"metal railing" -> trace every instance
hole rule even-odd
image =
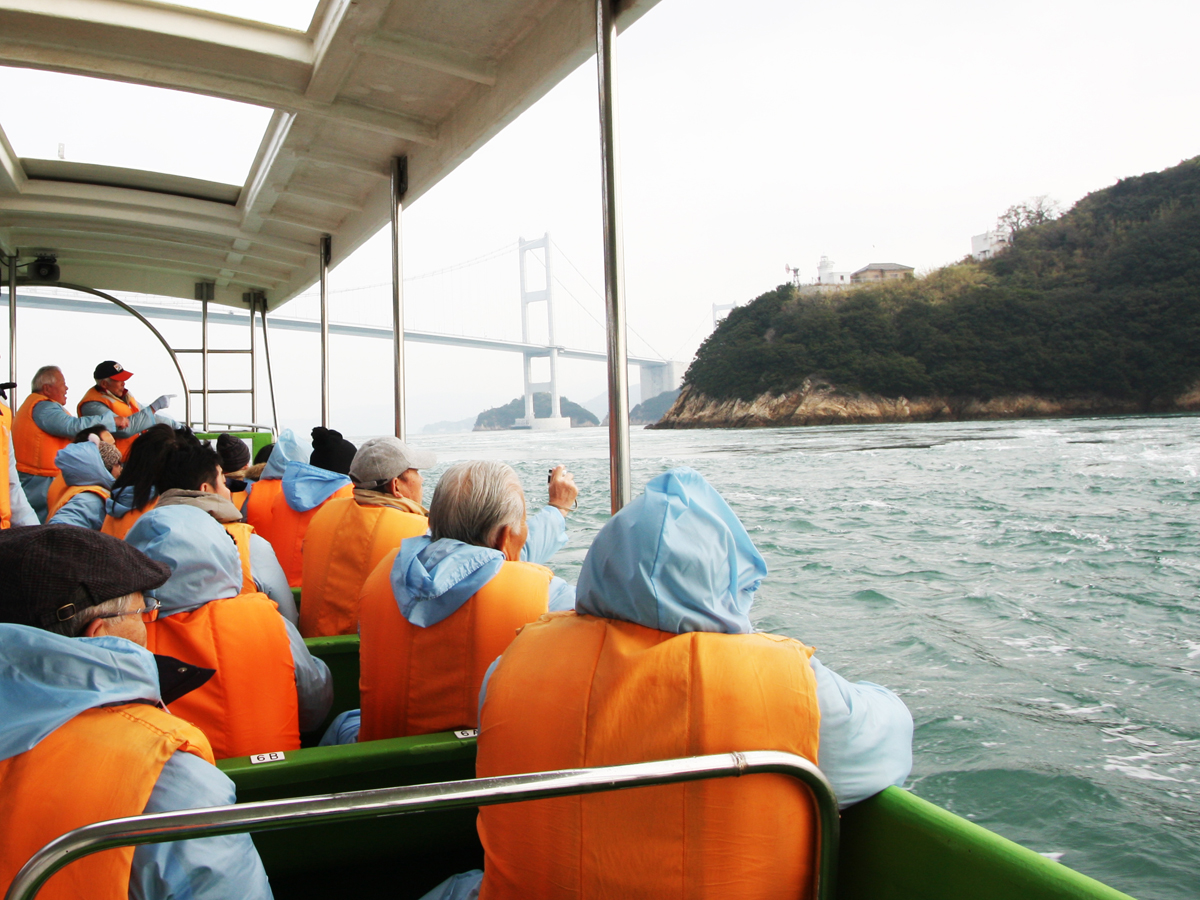
[[[839,813],[835,793],[820,769],[802,757],[777,751],[751,751],[597,768],[566,770],[362,791],[130,817],[87,825],[62,835],[41,848],[20,870],[5,895],[5,900],[31,900],[54,873],[80,857],[112,848],[247,832],[256,832],[319,823],[349,821],[418,812],[480,806],[752,774],[784,774],[804,783],[812,795],[818,820],[813,896],[818,900],[834,899],[839,833]]]

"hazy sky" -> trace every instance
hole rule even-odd
[[[712,304],[744,302],[786,280],[784,264],[796,265],[810,281],[822,253],[848,271],[873,262],[898,262],[926,270],[962,257],[1005,207],[1044,193],[1068,206],[1093,189],[1200,154],[1194,36],[1200,28],[1200,5],[1180,0],[1137,3],[1064,0],[1012,0],[1003,4],[851,0],[829,5],[778,0],[663,0],[618,42],[627,292],[633,351],[687,360],[710,330]],[[517,334],[516,239],[552,233],[561,343],[599,348],[600,231],[595,61],[587,63],[412,207],[404,219],[406,274],[429,273],[507,247],[514,248],[481,264],[409,283],[408,316],[412,326],[502,336]],[[519,356],[408,345],[410,430],[436,420],[464,418],[519,394]],[[135,325],[122,332],[116,319],[100,316],[84,337],[54,325],[54,317],[29,313],[20,356],[22,380],[47,356],[82,360],[68,374],[79,397],[93,356],[115,356],[136,372],[146,399],[177,384],[165,356]],[[389,350],[384,342],[334,339],[334,426],[356,436],[390,429]],[[370,242],[332,274],[334,320],[383,321],[389,273],[385,233]],[[248,109],[208,141],[183,140],[160,153],[174,165],[239,181],[259,140],[263,111]],[[316,336],[277,333],[276,378],[282,421],[299,426],[316,420],[319,365]],[[78,94],[10,69],[0,72],[0,119],[21,154],[20,135],[45,130],[44,103]],[[202,97],[123,104],[107,152],[152,145],[143,132],[173,113],[182,123],[203,121]],[[561,372],[565,395],[582,402],[604,390],[603,365],[568,362]],[[301,297],[280,314],[312,315],[316,305]],[[66,137],[68,158],[80,158],[88,137]],[[89,96],[86,106],[103,113],[103,101]]]

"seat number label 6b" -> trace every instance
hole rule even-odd
[[[285,759],[285,752],[271,752],[269,753],[263,753],[252,755],[249,758],[252,765],[263,763],[281,761]]]

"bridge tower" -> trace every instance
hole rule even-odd
[[[532,344],[530,332],[530,305],[544,302],[547,325],[546,348],[524,351],[524,396],[525,416],[516,420],[516,427],[537,430],[565,430],[571,427],[570,418],[561,415],[560,398],[557,381],[558,348],[555,342],[552,285],[552,272],[550,239],[547,232],[542,238],[529,241],[519,239],[522,341]],[[531,290],[529,286],[529,267],[526,256],[541,249],[545,275],[544,288]],[[535,392],[549,392],[551,399],[551,417],[535,418],[534,396]],[[549,381],[533,382],[533,358],[545,356],[549,362]],[[535,266],[539,261],[535,254],[531,261]]]

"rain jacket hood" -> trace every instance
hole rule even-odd
[[[226,530],[206,512],[193,506],[175,505],[162,508],[157,507],[144,514],[126,536],[126,541],[155,560],[166,563],[173,573],[166,583],[149,593],[161,601],[161,616],[197,609],[209,601],[237,596],[241,592],[242,570],[236,543]]]
[[[69,638],[32,627],[0,623],[0,723],[0,762],[33,748],[56,729],[86,710],[104,705],[141,700],[160,702],[159,676],[153,654],[132,642],[119,637]]]
[[[130,484],[116,491],[105,503],[105,513],[117,520],[134,510],[134,488]],[[151,491],[151,500],[156,496],[156,492]]]
[[[283,429],[269,457],[260,479],[273,479],[278,480],[282,478],[289,462],[298,461],[307,463],[309,456],[300,446],[291,429]]]
[[[651,479],[644,492],[610,519],[598,533],[585,559],[576,588],[576,609],[581,613],[622,620],[670,633],[703,632],[748,633],[754,631],[748,616],[756,590],[767,573],[766,565],[740,521],[716,490],[696,471],[682,466]]]
[[[467,544],[456,540],[443,538],[435,541],[428,536],[407,538],[402,542],[391,572],[392,589],[401,613],[410,623],[419,627],[429,627],[452,615],[472,596],[500,572],[505,556],[499,550]]]
[[[304,462],[292,461],[287,464],[282,480],[282,489],[285,499],[292,510],[302,513],[318,507],[334,493],[341,488],[352,483],[348,476],[317,467]]]
[[[96,485],[109,490],[115,479],[105,467],[98,448],[90,441],[70,444],[55,455],[55,464],[60,470],[66,484],[70,486],[87,486]]]

